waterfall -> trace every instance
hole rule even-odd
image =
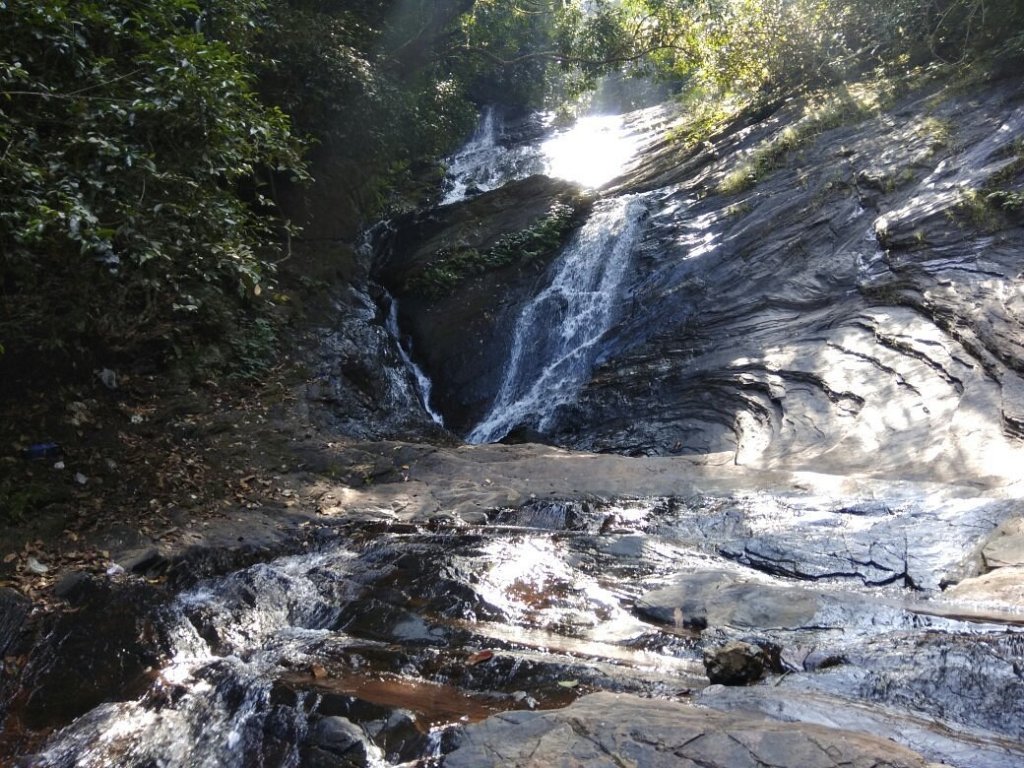
[[[479,125],[470,141],[448,160],[448,171],[444,183],[445,192],[441,204],[445,205],[459,201],[473,193],[494,190],[510,181],[545,171],[545,165],[540,148],[532,143],[507,146],[501,142],[506,129],[504,121],[494,106],[485,108]]]
[[[504,378],[495,401],[486,417],[466,438],[471,444],[501,440],[514,427],[527,422],[542,430],[548,428],[556,407],[573,401],[589,374],[596,354],[596,344],[612,323],[622,281],[643,228],[647,210],[644,198],[634,194],[597,202],[589,219],[566,248],[554,266],[554,276],[550,285],[524,307],[515,325],[511,351]]]
[[[413,377],[417,395],[424,408],[436,424],[443,426],[443,416],[431,407],[430,400],[432,383],[427,375],[415,362],[411,356],[411,351],[406,349],[400,330],[398,322],[398,305],[397,300],[389,296],[390,306],[386,326],[388,331],[394,339],[401,359],[407,369]]]

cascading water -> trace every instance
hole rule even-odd
[[[744,690],[776,697],[791,708],[812,694],[818,716],[908,743],[937,762],[964,768],[998,768],[1024,764],[1019,736],[1024,708],[1020,675],[1020,617],[960,616],[900,585],[866,588],[856,572],[836,583],[804,584],[754,571],[723,557],[739,534],[805,541],[793,564],[812,574],[819,557],[854,558],[856,568],[882,570],[901,542],[923,542],[905,567],[938,574],[973,546],[964,532],[978,529],[1004,502],[938,499],[900,509],[866,496],[838,509],[832,496],[801,492],[776,499],[760,494],[700,497],[691,505],[674,498],[602,503],[537,501],[496,514],[492,526],[431,532],[410,523],[348,523],[318,551],[287,556],[202,582],[153,614],[139,615],[137,625],[157,624],[167,653],[151,673],[147,690],[134,700],[118,693],[54,734],[25,764],[40,768],[225,768],[357,765],[367,768],[435,768],[458,744],[460,726],[506,711],[563,707],[590,690],[611,690],[657,697],[688,695],[706,685],[701,657],[721,635],[681,626],[680,608],[766,637],[799,663],[800,646],[826,649],[843,660]],[[982,678],[989,680],[993,696],[977,696]],[[725,687],[706,689],[712,701],[727,695]],[[902,645],[906,658],[891,656]]]
[[[545,127],[542,135],[524,143],[508,140],[506,124],[499,111],[492,107],[487,107],[473,136],[462,149],[449,159],[442,206],[462,200],[470,193],[494,190],[511,181],[535,174],[543,174],[575,182],[587,188],[597,188],[621,174],[646,144],[657,135],[655,128],[669,113],[663,106],[650,108],[623,115],[611,114],[583,116],[569,127],[554,128],[552,114],[538,114],[526,119]]]
[[[528,423],[543,431],[547,427],[556,408],[573,400],[590,371],[597,351],[596,345],[613,321],[619,297],[619,288],[630,263],[632,253],[641,235],[647,211],[644,197],[629,195],[598,202],[587,222],[570,243],[554,266],[554,276],[550,285],[523,308],[515,327],[511,351],[504,379],[489,413],[467,438],[470,443],[492,442],[500,439],[516,426]]]
[[[432,386],[432,382],[422,369],[415,362],[404,344],[398,321],[398,307],[397,300],[389,296],[390,304],[386,327],[395,340],[402,361],[413,376],[417,392],[424,408],[436,424],[443,426],[443,418],[441,414],[431,407],[430,401]]]
[[[540,148],[534,144],[506,146],[502,142],[504,120],[493,106],[484,109],[479,126],[470,141],[449,160],[442,206],[464,199],[469,193],[493,190],[512,180],[543,172],[544,162]]]

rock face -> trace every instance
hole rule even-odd
[[[374,274],[398,300],[400,325],[410,338],[414,356],[433,381],[436,403],[442,403],[446,422],[456,432],[464,432],[479,420],[497,392],[508,351],[516,308],[537,291],[537,281],[558,249],[529,257],[524,254],[511,263],[472,272],[454,287],[430,293],[412,279],[438,263],[445,254],[473,251],[484,253],[503,237],[527,230],[548,215],[554,204],[570,205],[581,216],[589,206],[577,186],[538,175],[467,200],[394,222],[393,234],[381,241]]]
[[[468,729],[460,746],[441,761],[444,768],[572,768],[583,765],[593,768],[620,768],[624,765],[657,767],[698,766],[705,768],[835,768],[925,768],[927,762],[918,755],[889,741],[844,731],[713,712],[671,702],[640,699],[632,696],[601,693],[582,698],[564,710],[543,713],[517,712],[498,716]]]
[[[364,734],[360,729],[345,718],[336,716],[323,717],[313,726],[307,740],[307,746],[303,754],[302,763],[309,768],[361,768],[367,764],[367,751]]]
[[[336,306],[335,322],[332,326],[319,329],[316,335],[317,370],[306,388],[306,398],[321,425],[334,432],[364,439],[400,437],[441,437],[443,433],[424,408],[409,369],[403,360],[396,340],[387,327],[387,313],[383,296],[379,303],[372,299],[367,289],[352,285]]]
[[[1020,460],[1024,287],[1020,276],[1024,238],[1019,211],[1004,212],[978,200],[979,190],[1020,186],[1023,163],[1016,144],[1024,131],[1024,92],[1016,82],[989,87],[981,98],[935,89],[915,93],[884,112],[823,133],[782,159],[779,167],[742,193],[721,194],[717,184],[752,151],[801,119],[802,104],[788,104],[766,121],[719,138],[712,150],[651,166],[623,188],[659,189],[660,203],[638,253],[626,316],[605,340],[605,359],[574,408],[566,409],[552,435],[557,442],[585,448],[650,454],[732,452],[737,463],[753,466],[786,466],[838,472],[865,471],[924,477],[1011,477]],[[920,99],[931,97],[936,111],[924,117]]]
[[[810,131],[750,188],[726,194],[721,183],[749,157],[808,120],[801,100],[786,102],[755,122],[717,135],[706,147],[686,154],[666,141],[606,196],[647,191],[651,215],[624,286],[617,324],[601,339],[597,365],[577,402],[560,408],[540,439],[575,448],[647,455],[730,453],[739,465],[836,472],[864,472],[922,478],[1007,479],[1024,456],[1020,437],[1024,432],[1024,283],[1020,276],[1024,237],[1019,208],[999,203],[1024,183],[1018,140],[1024,131],[1024,89],[1016,81],[987,84],[978,96],[932,84],[894,101],[882,111],[861,110],[837,128]],[[438,380],[437,401],[456,431],[465,434],[494,396],[494,372],[507,362],[510,319],[529,293],[535,276],[521,274],[486,282],[468,282],[437,302],[403,295],[402,319],[428,372]],[[531,180],[400,225],[393,250],[402,256],[378,263],[379,275],[396,291],[406,273],[444,240],[503,231],[511,211],[540,211],[550,198]]]

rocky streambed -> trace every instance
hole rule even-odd
[[[31,640],[17,635],[29,606],[9,593],[0,594],[0,650],[19,657],[1,686],[5,753],[38,766],[758,766],[1024,766],[1024,494],[1019,406],[1022,239],[1019,208],[1003,204],[1020,191],[1023,92],[1016,81],[983,81],[969,90],[923,76],[920,85],[883,97],[853,88],[837,121],[797,99],[739,119],[700,147],[682,148],[664,111],[623,121],[642,153],[617,184],[595,191],[544,178],[449,188],[449,204],[393,222],[337,304],[343,318],[320,333],[315,374],[277,433],[289,506],[285,532],[256,531],[253,512],[195,550],[112,551],[121,568],[60,583],[69,610],[40,624]],[[564,271],[617,252],[582,297],[565,288]],[[446,430],[423,409],[410,358],[433,380],[431,407],[445,418]],[[510,242],[528,250],[529,258],[507,259]],[[580,315],[592,320],[562,333]]]
[[[1022,765],[1024,621],[1013,577],[1009,592],[985,581],[1020,569],[1019,499],[1000,490],[769,471],[756,477],[735,465],[569,453],[541,446],[492,446],[424,450],[398,444],[366,444],[362,450],[400,456],[405,477],[360,488],[339,486],[312,472],[301,477],[322,508],[302,550],[220,576],[184,579],[175,593],[145,585],[154,563],[139,563],[133,572],[78,584],[66,594],[73,608],[35,648],[24,679],[32,684],[9,705],[6,727],[40,727],[76,719],[39,746],[27,765],[621,765],[816,765],[917,766],[929,762],[976,767]]]

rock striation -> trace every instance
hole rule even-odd
[[[619,768],[624,765],[720,768],[760,768],[768,764],[777,768],[926,768],[925,759],[886,740],[839,730],[751,717],[731,716],[674,702],[642,699],[632,696],[600,693],[582,698],[566,709],[550,712],[516,712],[497,716],[468,729],[459,747],[441,761],[444,768],[568,768],[583,765],[592,768]]]

